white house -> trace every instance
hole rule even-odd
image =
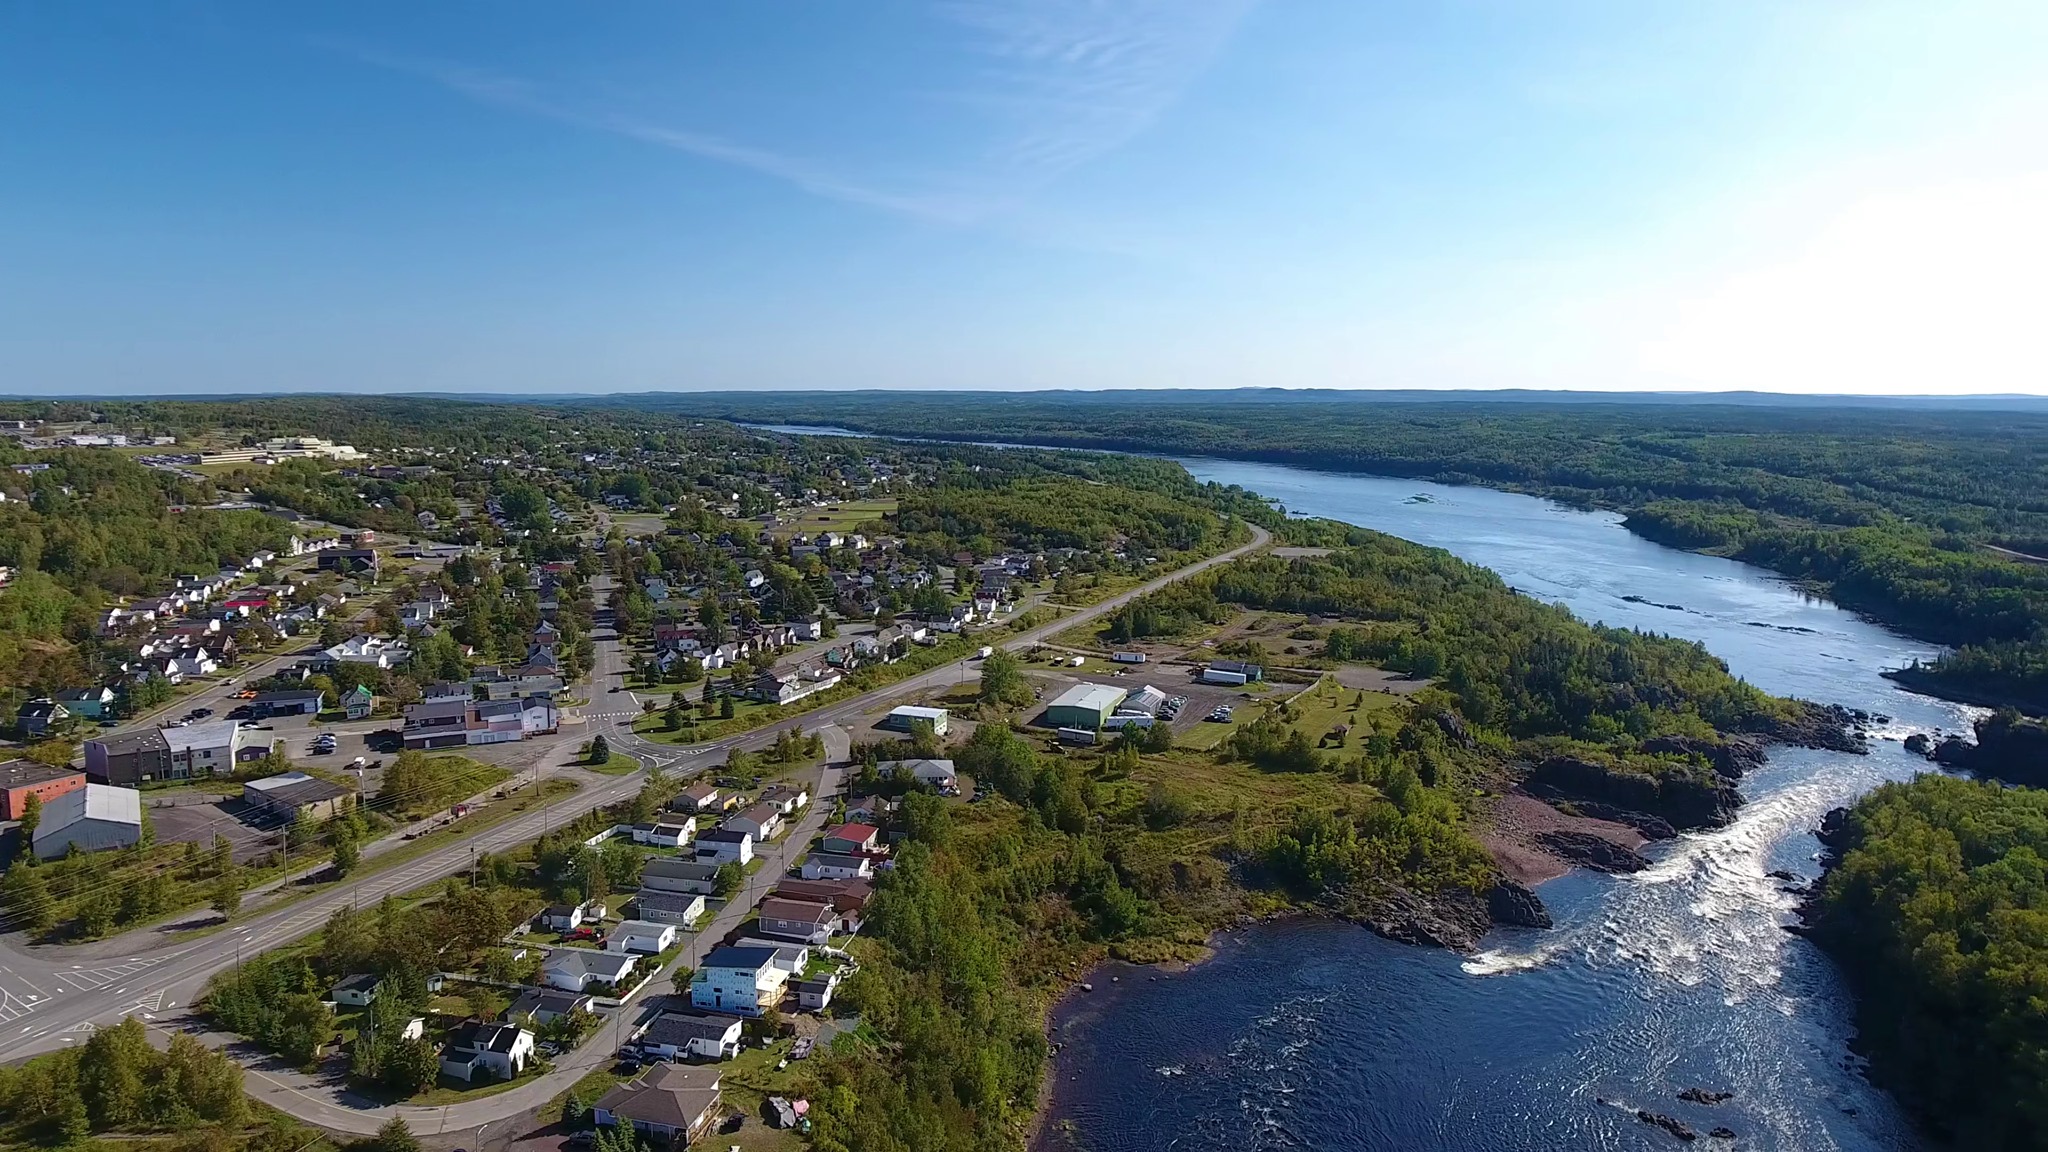
[[[729,1059],[740,1055],[743,1020],[736,1016],[673,1012],[665,1012],[658,1015],[643,1028],[637,1039],[643,1054],[667,1060],[691,1056],[712,1060]]]
[[[781,831],[783,824],[783,814],[778,805],[771,802],[753,804],[742,812],[727,818],[722,825],[725,830],[747,833],[758,843],[771,839]]]
[[[678,938],[678,928],[675,924],[636,919],[624,921],[615,927],[607,938],[606,947],[608,951],[622,953],[657,954],[672,946]]]
[[[542,968],[543,981],[551,987],[572,992],[582,992],[594,984],[617,986],[633,972],[638,956],[628,953],[576,948],[564,948],[551,951]]]
[[[753,859],[754,838],[749,832],[720,828],[703,833],[695,838],[694,845],[697,862],[715,865],[731,862],[744,866]]]
[[[778,1006],[783,998],[789,974],[774,964],[775,949],[763,947],[720,947],[704,957],[694,975],[691,987],[691,1001],[695,1007],[753,1017]]]
[[[644,842],[656,847],[679,848],[689,843],[695,833],[695,818],[685,818],[679,821],[671,821],[656,823],[648,831]],[[636,833],[636,841],[641,839]]]
[[[882,761],[877,764],[877,771],[885,776],[908,776],[922,783],[932,784],[943,791],[957,789],[957,773],[953,759],[920,759]]]
[[[382,983],[381,978],[371,973],[349,975],[331,988],[330,997],[337,1005],[357,1007],[365,1007],[374,1001]]]
[[[513,1079],[523,1072],[535,1049],[535,1035],[513,1023],[487,1023],[469,1022],[452,1032],[441,1054],[440,1069],[442,1074],[470,1083],[482,1078],[487,1082]]]
[[[866,856],[850,856],[819,852],[813,852],[806,857],[801,867],[801,875],[806,880],[829,879],[867,879],[873,876],[873,864]]]

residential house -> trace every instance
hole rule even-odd
[[[637,919],[624,921],[613,928],[606,940],[607,951],[650,955],[658,954],[675,944],[678,938],[678,926],[671,923]]]
[[[637,1041],[643,1055],[664,1060],[694,1057],[710,1060],[723,1060],[738,1056],[742,1049],[743,1018],[736,1016],[691,1012],[664,1011],[646,1024],[638,1034]]]
[[[547,906],[540,915],[542,927],[560,933],[565,933],[580,927],[585,921],[585,905],[558,904]]]
[[[87,852],[133,847],[142,841],[142,815],[139,794],[133,789],[88,783],[83,787],[59,794],[42,807],[40,819],[32,838],[32,849],[39,859],[52,859],[66,855],[73,848]]]
[[[636,914],[639,919],[690,928],[700,920],[707,910],[705,897],[703,893],[653,890],[643,887],[635,896]]]
[[[720,1089],[721,1075],[715,1066],[695,1066],[667,1063],[638,1080],[618,1086],[598,1100],[592,1110],[593,1122],[602,1127],[627,1126],[644,1136],[658,1148],[679,1148],[690,1144],[710,1129],[724,1106]]]
[[[643,896],[650,892],[686,894],[711,894],[714,890],[717,865],[672,857],[657,857],[648,860],[644,865],[640,880],[640,891]]]
[[[636,826],[634,834],[634,841],[656,847],[679,848],[689,843],[695,833],[696,822],[694,817],[686,817],[679,821],[658,822],[647,826],[644,833]]]
[[[839,916],[830,905],[820,902],[810,902],[770,896],[759,904],[758,931],[769,936],[795,940],[814,945],[826,943],[839,925]]]
[[[55,700],[70,715],[96,721],[109,718],[116,698],[112,690],[104,685],[63,691],[56,695]]]
[[[752,861],[755,838],[747,831],[719,828],[704,832],[695,838],[694,845],[696,860],[700,863],[718,864],[733,862],[743,866]]]
[[[691,786],[669,801],[669,807],[674,810],[699,813],[717,810],[724,806],[720,803],[722,795],[717,786],[707,783],[699,783]]]
[[[793,984],[801,1010],[821,1012],[828,1007],[841,979],[840,972],[836,969],[821,975],[799,979]]]
[[[695,1007],[745,1016],[759,1016],[765,1011],[779,1006],[784,996],[789,974],[775,964],[775,949],[762,947],[726,947],[716,948],[703,958],[693,977],[690,1000]]]
[[[934,785],[943,792],[958,790],[957,773],[953,759],[918,759],[883,761],[877,764],[877,771],[884,776],[907,776],[921,783]]]
[[[840,855],[856,855],[877,852],[881,847],[879,828],[871,825],[850,822],[827,830],[821,843],[821,850],[826,853]]]
[[[471,685],[465,682],[437,681],[431,683],[422,689],[421,703],[437,703],[453,700],[466,702],[473,699],[474,693]]]
[[[369,718],[374,708],[374,694],[365,686],[360,684],[341,696],[340,705],[348,720],[359,720]]]
[[[17,711],[17,725],[25,738],[38,739],[49,735],[51,731],[69,718],[71,714],[64,706],[49,698],[36,698],[23,703]]]
[[[322,550],[316,561],[318,570],[351,573],[367,573],[373,583],[381,574],[381,560],[375,549],[361,548],[333,548]]]
[[[755,803],[741,812],[726,818],[721,827],[727,830],[748,833],[758,843],[772,839],[781,832],[783,825],[783,815],[778,805],[771,802]]]
[[[796,814],[810,802],[808,789],[800,785],[791,785],[778,783],[771,785],[764,789],[759,798],[760,802],[774,804],[784,817],[790,817]]]
[[[566,991],[583,992],[595,985],[618,987],[630,976],[637,961],[637,956],[627,953],[577,948],[563,948],[550,951],[542,969],[543,982],[549,986]]]
[[[550,989],[527,989],[519,995],[501,1015],[501,1020],[527,1027],[538,1028],[575,1012],[595,1012],[595,998],[589,995]]]
[[[348,976],[335,984],[330,991],[330,999],[338,1005],[354,1007],[367,1007],[376,999],[382,984],[382,978],[372,973],[362,973]]]
[[[819,852],[811,852],[803,861],[800,871],[803,878],[808,880],[825,879],[867,879],[873,876],[873,864],[869,857]]]
[[[406,641],[370,635],[358,635],[347,639],[324,650],[320,656],[321,661],[330,665],[338,663],[368,663],[380,669],[389,669],[403,664],[409,659],[410,651]]]
[[[847,802],[846,815],[850,821],[875,825],[882,825],[897,806],[894,802],[883,796],[871,796]]]
[[[440,1073],[466,1082],[511,1080],[522,1074],[533,1057],[535,1046],[535,1034],[517,1024],[468,1022],[450,1034],[441,1054]]]

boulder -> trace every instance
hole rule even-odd
[[[1553,926],[1553,920],[1539,896],[1526,885],[1506,877],[1500,877],[1487,894],[1487,907],[1490,918],[1497,925],[1547,929]]]
[[[1546,831],[1536,834],[1535,839],[1542,847],[1575,865],[1613,874],[1638,872],[1647,867],[1650,862],[1637,851],[1591,833],[1574,831]]]

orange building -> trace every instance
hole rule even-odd
[[[69,767],[57,768],[26,760],[14,760],[0,764],[0,819],[19,820],[24,815],[28,796],[36,794],[45,805],[56,797],[84,788],[87,779],[83,772]]]

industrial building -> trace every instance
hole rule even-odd
[[[1079,682],[1052,701],[1045,709],[1044,720],[1051,727],[1093,730],[1102,728],[1126,696],[1125,690],[1105,685]]]
[[[87,782],[84,774],[67,766],[54,767],[27,760],[13,760],[0,764],[0,820],[20,820],[24,816],[30,796],[35,796],[45,807],[61,795],[84,788]]]
[[[132,789],[88,783],[82,788],[59,795],[44,806],[33,837],[33,850],[40,859],[53,859],[63,856],[73,847],[89,852],[136,846],[141,840],[142,818],[139,793]]]
[[[279,823],[288,823],[293,820],[310,821],[331,818],[339,814],[349,789],[303,772],[288,772],[244,783],[244,798],[252,816]]]
[[[888,729],[907,732],[911,731],[914,724],[921,722],[930,724],[935,736],[947,735],[949,714],[946,709],[917,706],[902,706],[892,710],[882,722],[881,726]]]

